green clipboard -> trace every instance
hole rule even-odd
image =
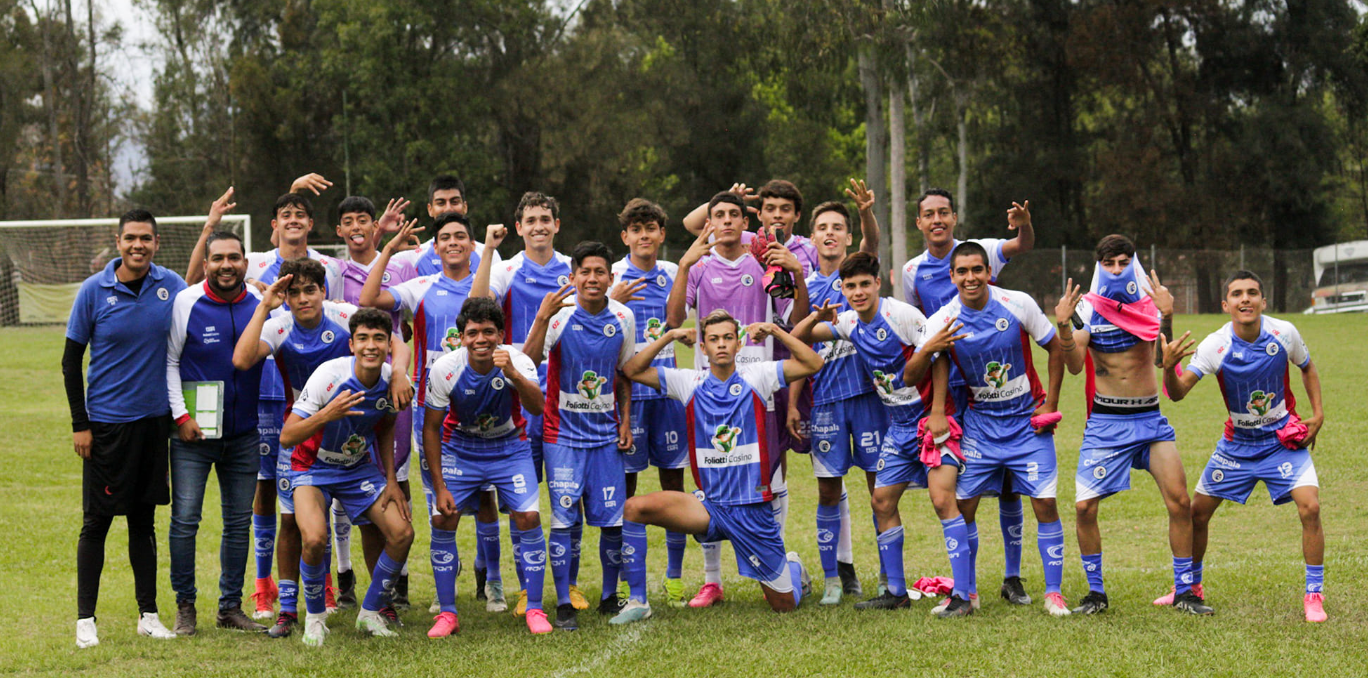
[[[195,381],[193,382],[183,382],[182,386],[185,403],[189,413],[199,426],[204,439],[219,439],[222,435],[222,423],[224,392],[224,381]]]

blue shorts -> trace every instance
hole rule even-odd
[[[542,435],[543,427],[543,420],[541,415],[533,415],[524,408],[523,413],[525,424],[525,431],[528,437],[531,448],[533,462],[537,475],[538,485],[544,480],[544,471],[545,467],[544,448]]]
[[[292,495],[294,488],[305,486],[315,487],[322,491],[326,501],[339,503],[353,523],[362,524],[366,512],[376,501],[386,486],[385,476],[373,463],[363,462],[346,469],[324,468],[290,472],[288,477],[290,500],[290,509],[294,508]]]
[[[787,578],[787,557],[779,525],[775,519],[772,507],[768,502],[740,505],[725,505],[713,503],[705,498],[702,503],[710,518],[706,534],[693,536],[701,543],[719,542],[725,540],[731,541],[735,553],[739,575],[765,583]]]
[[[618,527],[622,525],[624,505],[626,501],[626,476],[623,464],[623,454],[618,450],[615,442],[594,446],[543,442],[549,495],[552,505],[551,529],[565,529],[579,523],[579,504],[582,499],[586,524],[595,527]]]
[[[811,444],[810,452],[815,476],[819,478],[845,477],[852,465],[870,473],[877,471],[881,454],[882,440],[889,427],[887,409],[873,392],[812,407],[809,429]]]
[[[876,465],[876,488],[898,485],[906,483],[913,489],[925,489],[928,485],[928,467],[920,460],[920,444],[915,427],[898,424],[892,424],[883,438],[879,459]],[[963,466],[949,451],[942,454],[942,464],[956,464],[963,473]]]
[[[1157,410],[1129,415],[1105,414],[1092,414],[1087,420],[1076,473],[1076,501],[1108,496],[1131,488],[1129,469],[1148,471],[1150,448],[1154,442],[1176,441],[1176,434],[1164,416]]]
[[[1291,450],[1284,448],[1275,438],[1265,446],[1246,445],[1221,439],[1198,481],[1195,492],[1244,504],[1258,481],[1263,481],[1275,506],[1291,501],[1291,490],[1305,486],[1318,487],[1318,477],[1308,449]]]
[[[286,416],[286,403],[282,400],[263,400],[258,400],[257,415],[257,427],[260,439],[259,446],[260,459],[257,480],[275,480],[277,476],[277,460],[280,450],[280,432]]]
[[[539,490],[536,482],[529,443],[524,440],[511,440],[504,456],[494,460],[474,460],[462,455],[459,449],[453,455],[445,444],[442,456],[442,477],[458,508],[464,513],[472,513],[478,510],[481,494],[491,486],[498,491],[500,504],[518,512],[538,512]]]
[[[1053,433],[1037,434],[1028,426],[1019,433],[1005,440],[979,438],[976,432],[966,430],[960,446],[966,459],[964,469],[957,482],[957,499],[965,499],[986,495],[995,496],[1000,494],[1005,482],[1010,480],[1012,492],[1036,498],[1052,498],[1056,497],[1058,472]]]
[[[626,473],[638,473],[647,469],[648,464],[663,469],[682,469],[688,466],[686,415],[683,403],[669,398],[657,398],[646,400],[633,400],[631,404],[632,448],[623,453]]]

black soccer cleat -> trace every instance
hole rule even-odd
[[[1018,576],[1004,578],[1001,590],[1001,597],[1008,602],[1015,605],[1030,605],[1033,601],[1024,588],[1024,581]]]
[[[356,608],[358,603],[355,592],[355,585],[356,579],[354,570],[343,571],[338,573],[339,594],[337,600],[338,607],[342,609],[352,609]]]
[[[483,601],[487,599],[485,588],[487,577],[487,568],[474,568],[475,578],[476,600]]]
[[[973,614],[974,610],[971,602],[957,596],[953,596],[950,600],[949,604],[943,609],[936,613],[938,617],[943,618],[965,617]]]
[[[855,610],[889,610],[909,607],[910,603],[910,599],[906,594],[900,595],[895,595],[888,592],[885,592],[879,595],[857,603],[853,606]]]
[[[405,610],[410,608],[411,604],[409,598],[409,575],[400,575],[396,580],[394,586],[394,592],[391,601],[391,606],[399,610]]]
[[[578,629],[577,618],[577,612],[571,603],[566,603],[557,606],[556,611],[555,627],[566,631],[574,631]]]
[[[863,594],[862,585],[855,571],[853,563],[848,563],[838,562],[838,572],[842,585],[843,594],[859,597]]]
[[[298,624],[298,618],[296,614],[283,612],[278,615],[274,625],[267,629],[266,633],[269,637],[278,639],[289,637]]]
[[[1108,598],[1105,593],[1094,591],[1090,591],[1080,602],[1079,606],[1075,607],[1072,611],[1073,614],[1098,614],[1104,612],[1109,606]]]
[[[626,601],[620,599],[617,593],[613,592],[608,596],[600,600],[597,610],[601,615],[614,616],[618,614],[626,604]]]
[[[1210,615],[1214,613],[1214,609],[1210,606],[1206,605],[1203,600],[1190,590],[1175,597],[1173,604],[1173,608],[1195,615]]]

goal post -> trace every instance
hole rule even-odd
[[[118,218],[0,221],[0,325],[66,324],[79,284],[119,255],[116,246]],[[185,276],[192,248],[198,240],[207,216],[157,216],[159,247],[154,262]],[[251,218],[248,214],[223,215],[219,228],[242,236],[246,251],[252,252]]]

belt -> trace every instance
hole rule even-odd
[[[1159,394],[1149,396],[1131,397],[1124,397],[1108,396],[1094,393],[1092,414],[1131,415],[1159,411]]]

